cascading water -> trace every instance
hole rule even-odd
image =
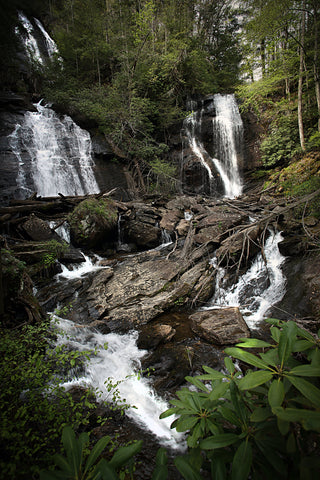
[[[223,268],[218,268],[218,272],[216,282],[215,295],[206,309],[219,308],[230,306],[238,306],[246,322],[251,329],[257,328],[270,308],[280,301],[281,301],[285,293],[286,279],[282,272],[281,266],[286,259],[279,253],[278,244],[282,239],[281,232],[275,234],[271,232],[265,244],[264,250],[266,261],[263,258],[261,254],[258,254],[254,262],[247,272],[240,277],[238,282],[228,287],[226,285],[227,281],[225,277],[225,272]]]
[[[213,119],[214,151],[214,156],[213,161],[222,178],[225,190],[225,196],[231,198],[239,196],[242,192],[242,184],[238,164],[238,153],[241,152],[243,137],[243,124],[234,95],[226,95],[216,94],[214,97],[214,106],[216,111],[216,115]]]
[[[79,328],[70,320],[59,319],[59,326],[68,337],[67,343],[72,349],[80,351],[98,349],[87,365],[85,372],[76,378],[64,384],[65,389],[77,385],[90,386],[101,391],[101,400],[112,401],[112,394],[108,389],[108,379],[110,379],[113,385],[117,384],[117,389],[123,401],[131,406],[125,413],[139,425],[156,435],[161,443],[165,446],[175,449],[183,448],[181,435],[170,429],[171,419],[159,420],[159,415],[168,408],[166,402],[157,396],[149,384],[148,379],[144,377],[139,378],[140,361],[147,351],[139,350],[136,343],[138,333],[134,332],[124,335],[119,335],[114,333],[102,334],[85,327]],[[65,334],[58,337],[58,345],[66,343]]]
[[[201,125],[202,118],[203,114],[203,107],[198,111],[196,110],[197,102],[191,101],[189,105],[189,109],[193,112],[187,117],[184,123],[185,128],[189,145],[191,149],[196,156],[201,162],[203,166],[207,171],[209,178],[209,183],[213,179],[213,175],[210,167],[206,159],[208,156],[208,154],[202,143],[200,139]]]
[[[210,194],[217,194],[217,180],[219,179],[218,183],[222,183],[225,197],[232,198],[239,196],[242,192],[242,183],[239,168],[239,159],[242,153],[243,131],[243,125],[235,97],[231,94],[226,95],[215,94],[205,106],[203,101],[201,107],[197,110],[197,102],[193,101],[189,103],[187,108],[193,112],[184,120],[184,130],[186,133],[187,143],[193,154],[201,163],[206,170],[208,175],[210,190]],[[212,117],[212,134],[210,138],[210,142],[204,137],[209,135],[203,133],[202,123],[209,117]]]
[[[21,34],[19,29],[20,28],[16,27],[16,34],[21,40],[24,46],[24,48],[30,61],[40,63],[38,64],[43,65],[44,59],[41,53],[36,39],[34,33],[34,28],[32,24],[25,15],[21,11],[18,14],[19,23],[20,22],[24,29],[23,35]]]
[[[65,116],[61,119],[52,109],[44,106],[39,102],[36,106],[38,112],[26,112],[22,122],[16,125],[14,132],[10,135],[10,144],[19,162],[19,172],[17,180],[22,192],[29,193],[34,191],[43,196],[55,196],[59,193],[66,195],[80,195],[99,192],[99,188],[94,176],[93,167],[91,139],[89,133],[76,125],[70,117]]]

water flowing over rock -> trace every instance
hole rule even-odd
[[[20,189],[20,199],[35,191],[41,196],[52,196],[60,194],[67,195],[79,195],[98,192],[99,188],[95,179],[93,169],[94,164],[91,153],[91,141],[89,133],[81,129],[67,116],[61,118],[50,108],[42,106],[40,101],[36,106],[37,112],[26,112],[21,121],[16,124],[14,132],[10,136],[10,145],[17,159],[18,169],[17,182]]]
[[[185,136],[183,144],[183,150],[181,171],[182,177],[182,188],[188,191],[192,190],[196,193],[204,192],[213,195],[223,195],[229,198],[238,197],[242,192],[242,181],[240,175],[240,169],[243,162],[243,124],[234,95],[225,95],[217,94],[200,101],[200,107],[197,101],[191,101],[187,108],[193,112],[185,119],[183,131]]]

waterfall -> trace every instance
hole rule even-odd
[[[281,267],[286,258],[280,254],[278,247],[278,243],[282,240],[282,236],[279,232],[275,234],[271,232],[265,244],[264,250],[266,263],[261,254],[258,254],[255,260],[245,274],[241,275],[236,284],[227,287],[227,281],[225,277],[225,270],[222,268],[218,268],[216,283],[215,294],[209,305],[204,309],[218,308],[230,306],[238,306],[246,322],[251,329],[257,328],[272,306],[281,301],[285,293],[286,278],[282,272]],[[214,258],[213,265],[217,261]]]
[[[209,156],[208,155],[200,139],[200,135],[201,127],[203,112],[203,105],[200,111],[193,111],[196,106],[196,102],[191,101],[189,105],[191,108],[192,112],[186,119],[184,123],[185,128],[189,145],[191,149],[195,155],[200,161],[203,166],[207,171],[210,182],[214,178],[210,167],[205,157]]]
[[[17,26],[15,31],[17,35],[21,40],[23,44],[28,57],[31,62],[36,62],[43,65],[44,59],[40,51],[37,40],[36,41],[34,28],[32,24],[25,15],[21,11],[18,14],[19,23],[20,22],[24,29],[24,31],[21,35],[19,28]]]
[[[216,94],[214,97],[214,106],[216,111],[216,115],[213,119],[214,153],[213,161],[222,178],[225,190],[225,196],[231,198],[239,196],[242,192],[242,185],[238,165],[238,155],[241,151],[243,136],[243,124],[234,95],[226,95]]]
[[[21,123],[16,125],[15,129],[9,138],[11,147],[19,162],[19,171],[17,181],[22,193],[30,193],[35,191],[42,196],[55,196],[59,193],[66,195],[80,195],[99,192],[99,188],[94,176],[93,167],[91,139],[89,133],[77,126],[69,116],[65,116],[61,119],[53,110],[39,103],[35,105],[37,112],[26,112]]]
[[[239,160],[242,153],[243,131],[243,125],[235,97],[231,94],[216,94],[201,103],[201,108],[197,109],[198,102],[193,101],[189,102],[187,108],[192,111],[184,121],[184,129],[187,139],[187,145],[190,149],[194,157],[199,160],[202,166],[206,169],[209,181],[210,194],[217,194],[217,183],[223,185],[223,194],[225,197],[232,198],[239,196],[242,192],[242,183],[239,168]],[[208,119],[211,118],[212,126],[212,131],[208,134]],[[206,128],[202,129],[205,123]]]

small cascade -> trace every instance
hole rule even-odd
[[[242,154],[243,132],[243,125],[235,97],[230,94],[217,94],[203,100],[199,109],[199,103],[194,101],[189,102],[187,108],[193,112],[184,120],[184,129],[186,140],[182,154],[182,184],[186,171],[195,171],[195,158],[206,171],[210,195],[222,193],[226,198],[233,198],[239,196],[242,192],[242,183],[239,168],[239,161]],[[192,185],[189,179],[189,188],[200,189],[201,185]],[[200,183],[196,174],[188,173],[192,178],[195,174],[195,182]],[[203,182],[202,189],[206,189]]]
[[[141,359],[147,352],[143,350],[139,350],[136,344],[138,333],[134,332],[123,335],[119,335],[114,333],[106,334],[99,333],[81,325],[81,329],[71,321],[58,318],[58,325],[64,334],[57,338],[58,345],[66,344],[74,350],[80,351],[97,349],[97,353],[91,357],[84,372],[77,378],[72,379],[63,385],[66,389],[77,385],[93,387],[101,392],[101,400],[112,401],[112,394],[108,390],[106,384],[109,378],[116,385],[121,397],[130,407],[125,413],[141,427],[146,429],[154,434],[164,446],[174,449],[182,449],[183,436],[170,429],[171,419],[159,419],[160,414],[168,408],[167,403],[155,394],[146,377],[140,377]]]
[[[76,125],[70,117],[65,116],[61,119],[53,110],[43,105],[39,102],[36,106],[37,112],[26,112],[23,121],[16,125],[14,132],[9,137],[11,147],[19,162],[19,171],[17,182],[23,195],[36,191],[38,195],[47,196],[55,196],[59,193],[66,195],[83,195],[89,193],[99,193],[99,188],[94,176],[93,167],[91,139],[89,133]]]
[[[231,198],[239,196],[242,192],[242,184],[238,164],[238,154],[241,153],[243,138],[243,124],[234,95],[226,95],[216,94],[214,97],[214,106],[216,111],[216,115],[213,119],[214,151],[214,156],[213,161],[222,178],[225,190],[225,196]]]
[[[281,233],[275,234],[271,232],[265,244],[264,250],[266,263],[261,254],[258,254],[255,260],[246,273],[241,276],[235,284],[228,286],[225,277],[225,270],[219,267],[217,272],[215,294],[210,304],[205,309],[219,308],[230,306],[238,306],[246,322],[251,329],[257,328],[270,308],[280,301],[281,301],[285,293],[286,279],[280,268],[286,258],[281,255],[278,248],[278,244],[282,239]]]

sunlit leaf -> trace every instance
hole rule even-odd
[[[262,371],[249,372],[245,377],[241,378],[238,385],[240,390],[246,390],[254,388],[267,382],[272,379],[272,373],[264,370]]]
[[[179,418],[175,425],[176,430],[179,432],[184,432],[189,430],[199,421],[199,417],[191,416],[183,416]]]
[[[299,377],[287,376],[288,380],[308,399],[316,406],[320,409],[320,390],[312,384],[309,382]]]
[[[231,357],[226,356],[224,359],[224,362],[226,367],[230,374],[234,373],[235,371],[235,366],[230,358]]]
[[[199,389],[203,391],[208,392],[209,391],[207,387],[196,377],[186,376],[185,379],[187,381],[195,386]]]
[[[320,367],[311,365],[300,365],[296,367],[295,367],[290,370],[290,375],[300,376],[315,377],[320,377]]]
[[[270,347],[273,345],[269,343],[261,340],[260,339],[250,338],[242,338],[244,339],[240,339],[242,343],[238,343],[237,342],[236,347],[251,348],[259,348]]]
[[[292,352],[294,343],[296,340],[296,324],[292,321],[288,321],[283,327],[280,337],[278,350],[279,354],[280,364],[283,366],[290,356]]]
[[[242,350],[242,349],[234,347],[230,347],[232,348],[227,348],[225,349],[225,353],[231,356],[247,363],[256,367],[264,369],[269,369],[269,368],[268,364],[256,356],[251,353]]]
[[[143,442],[140,440],[128,446],[120,447],[114,454],[112,458],[109,463],[112,467],[116,469],[126,464],[130,458],[131,458],[141,450]]]
[[[284,399],[285,394],[284,389],[283,382],[278,379],[277,379],[272,382],[268,392],[268,400],[271,407],[280,406],[281,406],[282,403]]]
[[[226,382],[222,382],[221,384],[216,386],[212,391],[209,396],[209,400],[214,401],[212,400],[216,400],[222,397],[228,389],[229,388],[229,384]]]

